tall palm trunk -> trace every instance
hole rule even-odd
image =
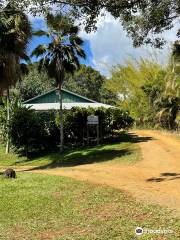
[[[9,87],[7,90],[7,135],[6,150],[6,154],[8,154],[10,150],[10,145],[9,132],[9,128],[10,114],[10,100],[9,91]]]
[[[59,114],[60,118],[60,152],[63,152],[64,144],[64,129],[63,118],[63,114],[62,99],[62,93],[61,84],[59,84],[59,96],[60,112]]]

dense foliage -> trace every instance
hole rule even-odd
[[[59,113],[55,111],[43,112],[37,112],[31,109],[20,106],[16,108],[11,116],[9,129],[9,133],[12,143],[15,147],[28,155],[29,152],[36,150],[49,149],[56,148],[59,143]],[[78,146],[87,144],[87,116],[94,114],[95,115],[99,116],[99,122],[100,138],[102,143],[106,139],[115,135],[116,130],[126,129],[132,126],[133,120],[128,113],[117,108],[109,109],[100,108],[95,110],[96,109],[85,109],[75,108],[70,111],[66,110],[65,109],[63,114],[64,118],[64,130],[65,146]],[[91,137],[97,138],[96,127],[91,126],[89,129]]]
[[[59,136],[58,132],[58,128],[56,127],[54,119],[54,115],[50,111],[48,114],[44,114],[36,112],[30,109],[28,109],[24,107],[19,107],[13,114],[10,120],[9,135],[10,133],[11,142],[18,150],[22,150],[28,156],[29,152],[36,150],[47,149],[51,149],[49,148],[55,147],[58,142],[57,136]]]
[[[86,143],[87,129],[86,123],[88,115],[93,114],[98,115],[100,120],[100,135],[102,139],[111,135],[117,130],[131,126],[133,121],[126,112],[127,109],[136,121],[136,125],[153,127],[158,126],[170,129],[175,129],[179,123],[180,99],[180,41],[175,41],[170,61],[168,66],[162,66],[151,60],[129,61],[112,69],[112,79],[107,80],[91,67],[80,66],[79,58],[85,58],[85,53],[83,49],[83,41],[79,36],[79,27],[74,25],[74,17],[80,24],[83,16],[86,30],[90,31],[96,28],[97,17],[104,12],[110,12],[114,17],[119,19],[129,35],[133,39],[135,47],[145,44],[150,44],[156,47],[162,47],[164,41],[159,34],[172,28],[175,24],[174,20],[178,20],[180,11],[179,1],[165,0],[157,1],[151,0],[141,1],[143,0],[131,1],[124,0],[114,1],[107,0],[101,1],[57,0],[53,1],[37,0],[26,0],[22,2],[14,0],[0,2],[0,92],[6,92],[6,101],[0,111],[0,133],[7,142],[7,151],[9,147],[9,133],[12,142],[18,149],[22,149],[28,152],[32,150],[48,148],[50,142],[56,147],[59,141],[58,126],[60,126],[61,145],[70,143],[75,144]],[[40,57],[39,70],[45,69],[46,73],[38,73],[37,68],[32,66],[24,82],[19,85],[21,99],[25,100],[45,92],[56,84],[59,88],[60,115],[53,112],[45,113],[37,113],[32,110],[24,108],[10,102],[9,88],[16,84],[22,77],[23,73],[27,73],[27,67],[24,61],[30,60],[26,53],[28,44],[32,34],[30,23],[24,9],[29,9],[31,13],[43,13],[48,27],[48,31],[40,30],[36,31],[34,35],[47,37],[50,41],[45,45],[41,44],[32,52],[32,56]],[[118,95],[120,105],[124,112],[117,109],[100,109],[96,110],[74,109],[70,112],[62,111],[62,99],[61,88],[64,81],[64,87],[95,100],[107,103],[116,104]],[[59,14],[52,15],[51,11],[55,4]],[[91,127],[91,135],[95,136],[95,130]],[[77,71],[73,78],[67,74],[73,74]],[[63,135],[63,128],[65,132],[65,139]],[[180,33],[178,29],[177,36],[179,37]]]
[[[7,102],[5,97],[1,97],[0,100],[0,140],[7,141],[9,130],[9,121],[7,121],[7,106],[8,108]],[[16,112],[17,109],[19,109],[20,103],[19,99],[15,97],[13,93],[10,95],[14,96],[11,98],[11,104],[9,106],[9,111],[12,116],[14,112]]]
[[[161,47],[164,43],[164,39],[159,35],[163,32],[173,28],[178,23],[180,11],[180,4],[179,0],[90,0],[53,0],[25,0],[22,2],[15,0],[11,0],[19,5],[24,8],[29,8],[32,13],[43,13],[48,10],[52,10],[57,9],[57,11],[63,15],[66,14],[77,20],[78,19],[85,24],[87,32],[96,29],[96,23],[99,15],[103,14],[105,12],[109,12],[113,16],[119,19],[129,36],[131,36],[134,42],[134,46],[139,46],[139,45],[148,43],[153,45],[157,47]],[[180,31],[177,29],[177,36],[180,36]]]
[[[18,90],[20,97],[21,101],[23,102],[39,95],[43,94],[48,91],[54,88],[55,88],[55,81],[49,78],[46,72],[39,72],[36,64],[29,66],[29,70],[28,74],[24,76],[21,82],[16,85],[16,89]]]
[[[67,75],[67,76],[64,82],[63,87],[76,93],[96,101],[110,104],[115,105],[117,99],[116,94],[115,94],[106,87],[106,83],[108,80],[107,78],[103,76],[96,70],[89,66],[81,65],[80,69],[72,76],[73,75]]]
[[[26,54],[26,50],[29,40],[31,37],[31,25],[29,21],[27,16],[23,12],[18,10],[14,5],[8,4],[0,12],[0,91],[6,90],[13,85],[19,80],[21,75],[27,71],[24,63],[23,65],[21,60],[28,60],[28,56]]]
[[[100,137],[103,141],[103,138],[107,138],[110,136],[112,136],[115,130],[127,129],[132,126],[133,120],[129,115],[128,113],[117,108],[106,109],[102,108],[94,109],[89,108],[89,109],[74,108],[72,111],[65,111],[65,120],[64,118],[65,125],[66,139],[66,143],[70,142],[76,144],[82,144],[82,142],[87,141],[87,116],[94,115],[98,116],[99,118],[99,123]],[[95,137],[95,139],[97,135],[95,126],[93,127],[91,126],[89,130],[90,130],[90,135]]]
[[[64,142],[63,114],[62,107],[62,85],[64,81],[67,74],[74,74],[80,67],[80,59],[86,58],[86,55],[83,46],[84,41],[79,37],[79,27],[74,25],[70,18],[63,16],[59,14],[52,14],[48,13],[46,16],[46,23],[48,27],[48,31],[40,30],[34,32],[34,35],[41,36],[46,36],[49,41],[47,44],[41,44],[35,48],[32,52],[31,56],[40,57],[39,66],[39,70],[42,71],[42,70],[46,71],[49,77],[54,79],[59,90],[59,94],[60,116],[61,119],[60,124],[60,143],[61,141],[60,148],[63,152]]]
[[[67,76],[67,80],[64,83],[64,87],[74,92],[76,92],[81,95],[85,96],[96,101],[100,101],[101,96],[100,92],[105,81],[105,77],[102,76],[99,72],[95,70],[91,67],[86,67],[85,65],[81,65],[81,68],[72,76]]]
[[[93,100],[105,103],[114,105],[116,104],[117,96],[111,90],[106,87],[106,83],[108,80],[97,71],[90,67],[84,66],[86,65],[81,65],[79,70],[72,76],[71,74],[67,74],[62,87],[73,92],[84,96]],[[17,84],[16,88],[17,92],[20,92],[20,98],[22,102],[42,94],[46,92],[55,88],[55,83],[54,79],[49,78],[47,73],[44,71],[38,72],[38,64],[33,64],[28,67],[29,71],[28,74],[24,76],[21,82]]]
[[[20,80],[22,75],[26,74],[28,70],[24,61],[29,61],[29,57],[27,55],[27,46],[31,37],[32,33],[31,25],[29,21],[28,16],[15,5],[8,1],[8,4],[4,6],[0,10],[0,94],[2,95],[6,90],[6,96],[7,108],[6,106],[7,114],[7,128],[10,116],[10,112],[9,110],[10,100],[9,89],[13,86]],[[8,130],[7,135],[6,153],[10,152],[9,151],[9,143]]]
[[[127,109],[136,121],[136,125],[143,127],[163,127],[169,129],[173,129],[177,128],[178,121],[177,120],[180,109],[180,72],[178,66],[178,64],[170,62],[169,66],[162,66],[154,60],[148,60],[142,59],[138,61],[131,60],[127,61],[125,65],[119,65],[114,68],[112,72],[112,78],[108,82],[108,86],[113,92],[118,93],[120,97],[119,104],[123,109]]]

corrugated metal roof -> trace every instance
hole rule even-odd
[[[107,108],[113,108],[113,106],[101,103],[94,102],[96,103],[63,103],[63,109],[65,109],[69,110],[73,108],[74,107],[87,108],[91,107],[92,108],[98,108],[102,107]],[[59,103],[44,103],[40,104],[24,104],[24,106],[29,107],[32,109],[39,111],[57,110],[59,110],[60,106]]]

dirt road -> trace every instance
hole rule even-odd
[[[57,175],[61,175],[71,177],[77,179],[110,186],[124,190],[134,196],[139,200],[143,200],[145,202],[159,204],[176,210],[176,214],[180,215],[180,141],[170,136],[161,134],[161,133],[154,131],[149,131],[137,131],[136,134],[143,137],[152,137],[152,140],[139,143],[142,153],[142,160],[138,161],[137,163],[129,165],[115,164],[92,164],[66,168],[59,168],[47,170],[38,170],[35,172]]]

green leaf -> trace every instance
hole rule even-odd
[[[40,45],[33,50],[31,54],[31,57],[34,56],[38,57],[46,53],[47,51],[47,46],[43,44],[44,45]]]
[[[40,30],[33,32],[34,37],[35,36],[40,36],[38,37],[42,36],[45,36],[50,37],[51,36],[50,32],[48,32],[41,30]]]

